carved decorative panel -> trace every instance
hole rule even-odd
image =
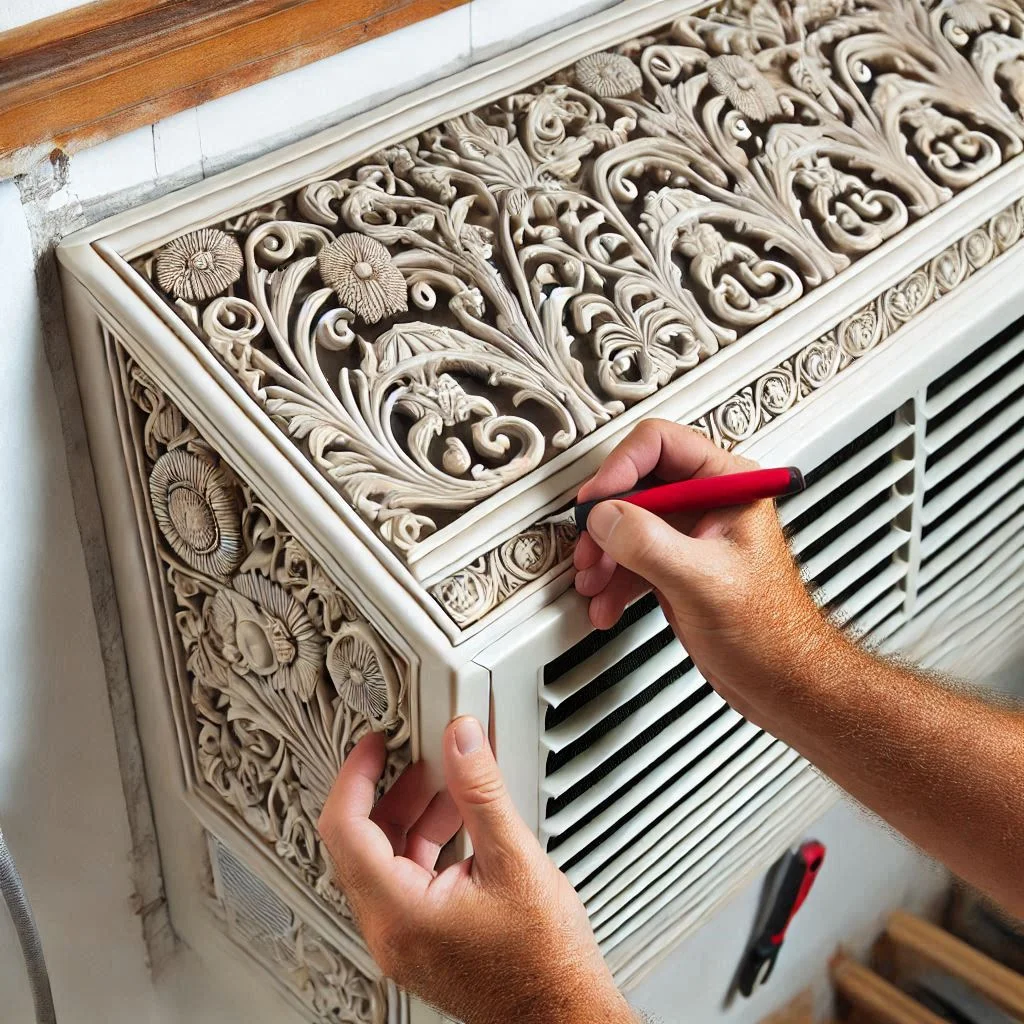
[[[944,544],[961,527],[992,547],[975,508],[991,505],[994,530],[1016,493],[1024,335],[1011,336],[1024,272],[1024,10],[1018,0],[730,0],[717,6],[626,0],[593,18],[305,141],[74,235],[59,247],[72,338],[175,927],[194,948],[221,949],[225,929],[317,1022],[402,1024],[405,1001],[379,980],[331,875],[314,823],[345,751],[369,729],[388,735],[387,785],[415,755],[439,769],[445,724],[457,713],[486,719],[519,810],[584,896],[617,979],[628,985],[790,841],[822,803],[708,687],[656,616],[635,621],[609,654],[593,655],[586,605],[567,589],[575,532],[541,519],[569,497],[631,425],[650,413],[689,423],[724,447],[822,472],[858,438],[865,443],[800,513],[816,584],[862,632],[894,637],[935,594],[920,583],[952,563]],[[654,837],[638,854],[663,893],[616,868],[653,825],[671,831],[693,821],[692,848]],[[961,509],[944,483],[970,455],[977,494]],[[205,833],[210,835],[220,925],[209,912]],[[247,871],[233,896],[225,882],[229,856]],[[746,843],[732,817],[757,813]]]
[[[707,359],[723,357],[730,345],[1016,155],[1024,144],[1024,16],[1013,0],[803,0],[791,4],[735,0],[579,60],[540,82],[370,154],[364,160],[239,215],[175,238],[133,264],[383,540],[402,553]]]
[[[181,697],[183,724],[197,790],[228,814],[240,829],[273,854],[281,869],[328,909],[350,922],[347,905],[332,881],[328,857],[314,826],[345,752],[369,730],[386,732],[390,752],[383,785],[388,785],[409,762],[409,669],[401,658],[262,500],[242,481],[151,378],[108,332],[131,411],[131,429],[142,471],[153,540],[186,675],[186,691]]]
[[[388,1021],[389,1001],[400,1001],[392,987],[383,979],[370,977],[304,919],[297,915],[271,888],[260,881],[219,841],[208,835],[210,854],[210,890],[214,911],[225,931],[237,944],[269,970],[283,988],[319,1024],[384,1024]],[[397,1016],[402,1013],[401,1005],[395,1007]]]

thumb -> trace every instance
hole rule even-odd
[[[523,851],[534,839],[514,806],[481,725],[475,718],[465,716],[456,719],[448,725],[444,742],[444,751],[447,788],[460,813],[474,848],[474,866],[485,876],[500,877],[521,863]]]
[[[704,552],[701,542],[676,529],[657,515],[627,502],[611,500],[599,503],[590,513],[587,522],[587,531],[600,548],[620,565],[641,577],[667,596],[677,592],[703,558]]]

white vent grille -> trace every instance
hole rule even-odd
[[[224,912],[228,929],[238,941],[261,941],[286,938],[293,934],[294,914],[282,898],[247,867],[223,844],[209,835],[209,843],[215,895]]]
[[[657,936],[685,933],[753,870],[763,865],[828,798],[825,786],[799,755],[738,716],[706,683],[669,628],[653,596],[634,604],[613,631],[591,634],[545,666],[541,691],[545,761],[541,831],[550,854],[578,889],[619,982],[629,983],[663,942]],[[780,504],[780,513],[807,580],[820,604],[856,635],[895,646],[918,637],[915,653],[929,663],[944,663],[954,648],[1024,621],[1024,460],[1024,338],[1019,325],[1009,328],[808,473],[808,488]]]
[[[915,403],[922,423],[923,466],[921,475],[919,565],[911,598],[913,617],[908,625],[890,619],[875,632],[878,638],[910,651],[926,665],[983,671],[986,639],[1019,629],[1024,618],[1024,459],[1024,334],[1018,321],[932,383]]]
[[[700,917],[779,837],[780,826],[824,800],[823,786],[803,759],[730,709],[693,666],[651,595],[635,604],[612,631],[591,634],[544,668],[544,743],[548,753],[542,792],[547,800],[542,828],[549,852],[577,888],[612,967],[631,958],[633,942],[648,942],[652,928]],[[913,502],[913,462],[903,451],[914,425],[893,413],[808,475],[808,490],[784,503],[782,514],[793,534],[792,542],[821,601],[857,624],[885,617],[901,602],[906,562],[898,556],[910,537],[901,520]]]

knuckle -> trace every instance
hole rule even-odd
[[[504,793],[504,785],[502,779],[495,773],[487,773],[487,774],[471,781],[465,790],[463,795],[467,803],[479,806],[484,806],[492,804],[500,800]]]

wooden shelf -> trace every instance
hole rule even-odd
[[[20,172],[54,151],[72,152],[332,54],[463,4],[466,0],[224,0],[103,0],[0,34],[0,177]]]

